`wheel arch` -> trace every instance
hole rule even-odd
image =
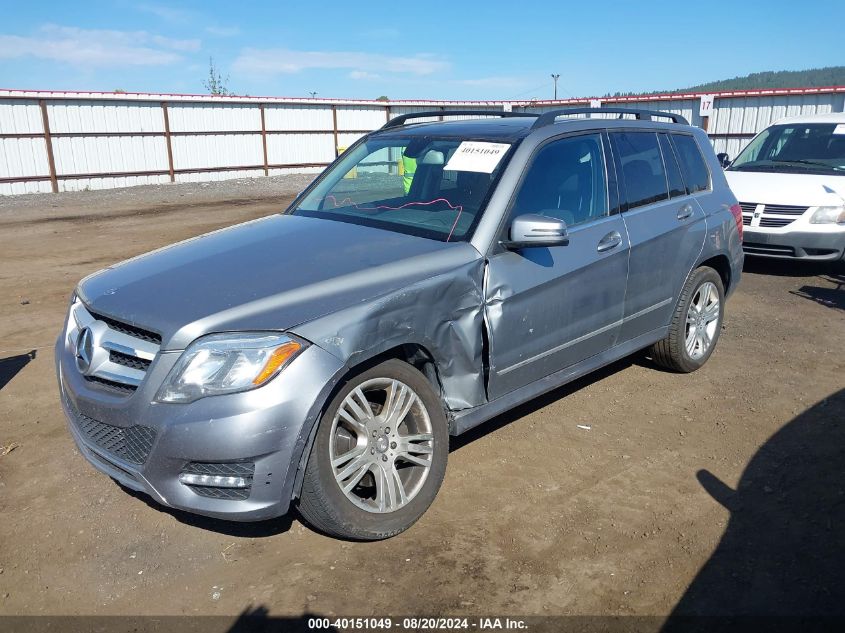
[[[718,273],[722,281],[725,296],[729,295],[729,289],[732,290],[733,278],[732,270],[729,258],[724,254],[720,253],[709,257],[698,263],[693,270],[705,266],[712,268]]]
[[[308,438],[296,464],[296,469],[291,496],[291,500],[299,499],[304,475],[320,420],[326,409],[346,382],[374,366],[391,359],[400,360],[407,363],[422,373],[443,402],[443,389],[437,364],[434,357],[427,347],[421,343],[413,342],[400,344],[364,357],[358,355],[353,362],[347,363],[337,373],[331,388],[325,394],[315,411],[309,418]]]

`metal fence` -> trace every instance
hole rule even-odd
[[[576,99],[553,101],[375,101],[206,96],[22,91],[0,90],[0,194],[11,194],[108,188],[171,182],[200,181],[318,171],[334,159],[338,151],[397,115],[435,109],[447,116],[450,110],[462,109],[542,111],[569,106],[598,105],[598,100]],[[734,156],[755,133],[784,116],[845,111],[845,86],[822,88],[734,92],[711,95],[662,95],[604,98],[601,104],[664,110],[682,115],[708,132],[716,149]],[[712,100],[712,110],[706,107],[708,98]]]

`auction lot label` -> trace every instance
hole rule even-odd
[[[510,147],[510,144],[471,141],[463,141],[455,151],[444,168],[446,170],[486,173],[492,173]]]

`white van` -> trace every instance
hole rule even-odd
[[[744,249],[747,254],[780,258],[832,261],[842,259],[845,252],[845,112],[782,119],[759,133],[727,168],[725,177],[741,205],[744,228]],[[719,155],[723,162],[727,162],[727,156]]]

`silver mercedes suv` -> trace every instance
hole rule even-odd
[[[167,506],[224,519],[251,521],[283,515],[294,505],[316,529],[343,538],[382,539],[406,530],[428,509],[445,475],[450,438],[511,408],[629,354],[648,348],[654,361],[674,371],[693,372],[712,355],[720,333],[725,299],[738,285],[743,260],[741,213],[704,132],[674,114],[605,108],[528,113],[454,112],[469,119],[442,121],[442,112],[400,116],[357,142],[308,187],[284,213],[221,230],[119,263],[84,279],[73,294],[55,354],[62,404],[79,451],[100,471]]]

